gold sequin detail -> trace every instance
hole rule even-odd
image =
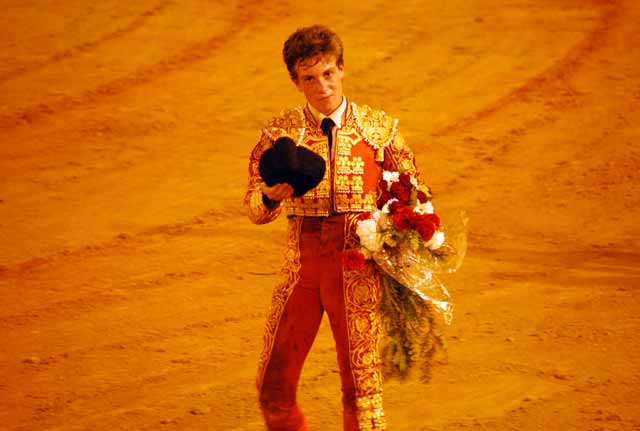
[[[360,431],[371,430],[386,430],[387,426],[382,403],[382,393],[378,393],[358,398],[356,400],[359,428]]]
[[[373,211],[376,207],[376,192],[370,192],[363,196],[361,195],[357,195],[337,194],[334,198],[337,207],[341,208],[345,211],[356,211],[360,212],[367,211]]]
[[[382,385],[381,362],[379,355],[379,342],[381,331],[381,322],[379,314],[379,307],[381,296],[379,274],[372,263],[368,262],[363,270],[355,271],[344,271],[343,276],[345,305],[347,320],[351,368],[358,399],[365,400],[374,395],[382,393]],[[345,232],[345,249],[353,248],[359,245],[355,230],[358,219],[358,214],[352,213],[346,215]],[[381,399],[377,411],[383,418]],[[382,428],[360,428],[364,429],[384,429]]]
[[[361,195],[364,191],[363,186],[363,181],[362,176],[336,175],[335,188],[334,190],[339,193],[353,193]]]
[[[372,109],[366,105],[362,106],[362,116],[357,105],[352,102],[351,107],[357,128],[367,143],[376,150],[376,160],[380,161],[384,161],[384,150],[395,138],[397,131],[398,119],[392,119],[383,111],[377,111]]]
[[[364,162],[362,157],[356,157],[350,158],[347,156],[339,156],[336,161],[336,174],[341,175],[347,174],[362,175],[364,174]]]

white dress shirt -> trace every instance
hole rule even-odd
[[[325,117],[329,117],[333,120],[337,128],[341,128],[344,115],[346,111],[347,105],[347,101],[344,95],[342,102],[338,108],[328,115],[325,115],[321,113],[310,104],[306,103],[319,125]]]

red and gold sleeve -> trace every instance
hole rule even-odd
[[[400,133],[397,133],[394,139],[389,145],[385,147],[385,155],[383,163],[383,169],[387,171],[399,171],[406,172],[415,177],[420,183],[420,174],[417,168],[414,154],[406,144],[404,139]]]
[[[276,219],[282,211],[281,205],[277,204],[274,206],[270,207],[265,204],[260,186],[263,181],[259,172],[259,161],[261,156],[264,151],[271,147],[272,144],[271,139],[264,131],[259,142],[254,148],[250,156],[249,163],[249,169],[248,188],[244,200],[244,205],[247,210],[248,216],[251,221],[256,224],[266,224]]]

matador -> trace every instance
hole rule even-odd
[[[297,30],[285,41],[283,55],[291,80],[307,99],[304,106],[286,110],[268,122],[250,156],[248,189],[244,202],[252,223],[261,224],[271,222],[284,212],[288,220],[288,229],[285,259],[280,282],[275,286],[265,328],[263,352],[260,356],[257,383],[260,404],[268,430],[307,430],[305,419],[296,401],[297,388],[302,367],[326,310],[335,342],[341,382],[344,430],[386,430],[386,424],[382,401],[382,382],[379,343],[381,332],[379,306],[381,297],[380,274],[369,260],[361,270],[350,270],[342,263],[345,251],[358,246],[355,225],[360,214],[375,210],[381,171],[406,171],[418,178],[414,157],[398,130],[398,120],[379,110],[355,103],[344,97],[342,84],[344,69],[342,41],[334,32],[323,26],[316,25]],[[259,173],[259,157],[281,136],[287,136],[322,157],[326,164],[325,175],[316,187],[299,197],[294,197],[291,185],[284,183],[266,186]]]

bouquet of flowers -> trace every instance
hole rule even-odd
[[[360,259],[373,259],[382,271],[383,298],[381,308],[385,337],[382,349],[383,361],[386,375],[406,377],[415,364],[419,363],[423,373],[423,379],[428,380],[435,353],[445,347],[441,326],[451,324],[453,309],[449,293],[435,274],[455,272],[461,264],[466,250],[466,221],[463,215],[461,222],[448,228],[442,226],[431,201],[432,195],[430,189],[408,173],[384,171],[379,187],[378,210],[362,214],[357,224],[356,232],[360,241],[360,248],[349,252]]]

